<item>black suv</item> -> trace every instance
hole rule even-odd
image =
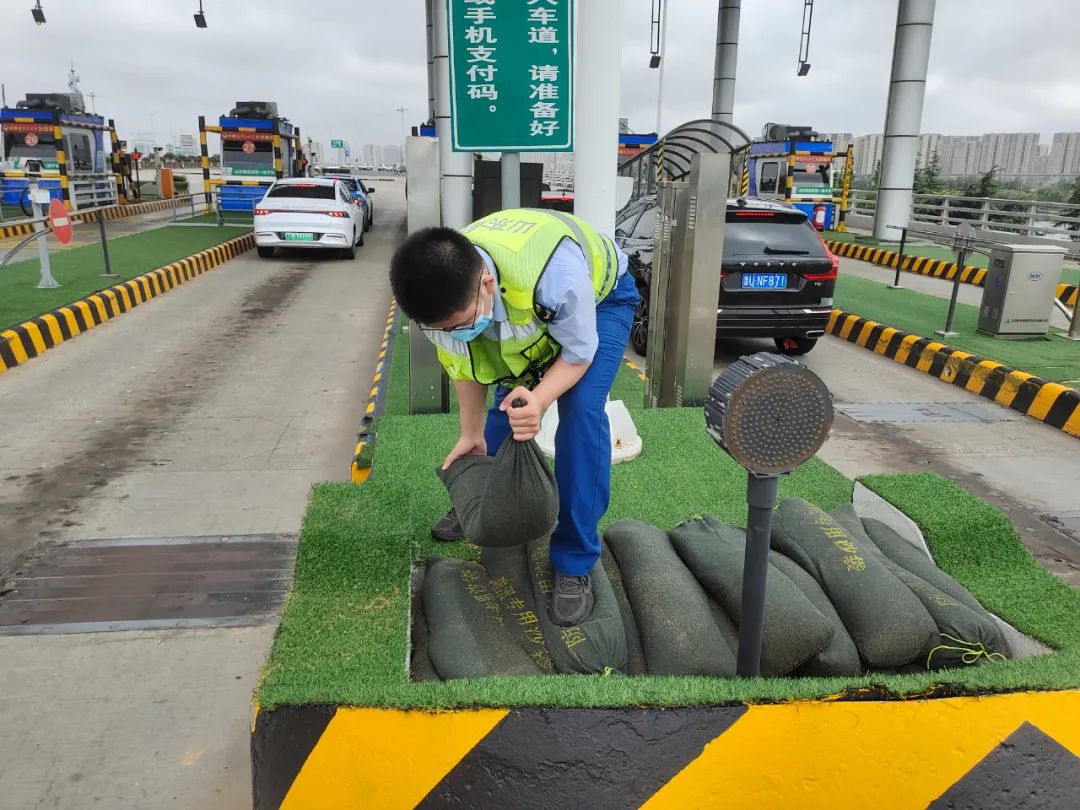
[[[772,337],[781,353],[797,355],[809,352],[824,333],[830,314],[839,261],[828,249],[803,212],[791,206],[766,200],[742,198],[728,202],[717,314],[717,337]],[[615,239],[630,257],[629,268],[642,295],[631,333],[632,348],[644,355],[647,343],[649,294],[653,257],[653,237],[659,209],[655,197],[646,197],[627,206],[617,215]]]

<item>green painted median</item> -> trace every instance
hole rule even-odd
[[[948,299],[921,293],[909,289],[887,290],[885,280],[879,282],[840,273],[837,283],[835,301],[838,308],[884,324],[931,339],[939,339],[951,346],[1038,376],[1046,380],[1076,385],[1080,384],[1080,344],[1054,336],[1047,339],[1023,340],[1004,340],[977,333],[978,307],[957,303],[953,327],[959,334],[946,339],[935,336],[935,330],[944,329],[949,303]]]
[[[0,328],[5,328],[69,303],[123,280],[136,276],[249,232],[249,227],[198,228],[168,226],[132,235],[109,239],[108,244],[113,277],[103,279],[104,265],[103,250],[98,243],[50,253],[52,276],[63,286],[53,289],[37,289],[40,268],[35,246],[31,244],[24,248],[20,255],[27,258],[0,269]]]

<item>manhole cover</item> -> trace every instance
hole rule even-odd
[[[989,422],[1010,421],[1019,418],[1007,409],[991,403],[944,403],[922,402],[884,403],[847,403],[835,403],[835,408],[856,421],[865,422],[917,422],[928,423]]]
[[[15,635],[251,625],[273,621],[288,589],[296,547],[294,535],[263,534],[258,535],[164,538],[134,538],[87,540],[46,548],[0,586],[0,635]]]

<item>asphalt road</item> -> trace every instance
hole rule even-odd
[[[0,381],[0,410],[7,422],[0,434],[0,572],[46,542],[133,536],[231,535],[298,531],[311,483],[347,479],[357,427],[367,396],[390,297],[386,275],[389,254],[404,232],[403,193],[388,183],[380,186],[377,223],[355,261],[299,254],[261,261],[252,252],[6,373]],[[16,808],[156,807],[229,808],[249,806],[248,701],[273,633],[272,625],[252,628],[46,636],[0,637],[3,684],[0,701],[0,806]]]

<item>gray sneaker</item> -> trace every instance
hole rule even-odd
[[[431,535],[433,539],[444,542],[456,542],[464,539],[464,533],[455,509],[451,509],[448,513],[438,520],[431,528]]]
[[[553,620],[558,626],[571,626],[579,624],[590,616],[594,606],[594,597],[592,591],[590,576],[565,576],[556,574],[554,592],[551,611]]]

